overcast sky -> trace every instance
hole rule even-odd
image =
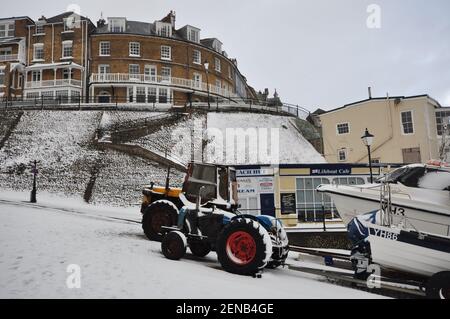
[[[124,16],[131,20],[151,22],[164,16],[171,10],[177,11],[177,29],[188,23],[202,29],[201,37],[218,37],[224,44],[224,48],[231,57],[236,57],[241,71],[256,90],[270,89],[272,94],[275,87],[285,102],[301,105],[311,110],[320,107],[328,109],[368,97],[367,87],[372,86],[374,96],[399,95],[429,94],[445,106],[450,106],[450,1],[446,0],[285,0],[130,0],[123,1],[109,0],[94,1],[90,0],[56,1],[52,0],[28,1],[2,1],[1,16],[27,15],[34,19],[42,15],[48,17],[61,13],[71,4],[79,5],[82,14],[87,16],[95,23],[103,12],[104,16]],[[369,4],[377,4],[381,10],[381,28],[368,28],[367,20],[370,15],[367,11]]]

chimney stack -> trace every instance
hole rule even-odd
[[[369,99],[372,99],[372,89],[373,88],[369,87],[368,88]]]

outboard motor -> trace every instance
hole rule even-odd
[[[355,217],[347,226],[348,232],[348,237],[351,242],[353,247],[351,253],[351,260],[353,268],[355,271],[355,278],[366,280],[368,278],[367,269],[370,264],[370,257],[371,253],[370,249],[370,245],[367,239],[369,235],[369,230],[361,221],[368,222],[375,224],[377,222],[378,210],[373,212]]]

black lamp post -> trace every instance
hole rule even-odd
[[[36,178],[38,173],[37,166],[37,161],[34,161],[32,169],[33,177],[33,187],[31,192],[30,201],[32,203],[36,203],[37,201],[36,197],[37,193],[37,191]]]
[[[361,138],[363,142],[367,147],[368,151],[369,164],[370,172],[370,182],[373,183],[372,163],[371,152],[371,146],[373,142],[374,136],[375,135],[370,134],[367,128],[366,128],[364,136],[361,137]]]
[[[205,72],[206,72],[207,87],[208,103],[208,109],[210,109],[211,108],[210,103],[210,98],[209,81],[208,71],[209,67],[209,63],[210,62],[206,61],[204,63]]]

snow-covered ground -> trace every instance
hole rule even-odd
[[[178,162],[186,164],[192,159],[192,155],[197,160],[201,160],[203,132],[206,118],[205,115],[199,114],[194,114],[194,115],[183,118],[177,123],[170,125],[164,125],[156,132],[148,136],[146,136],[135,141],[132,142],[157,153],[163,154],[167,151],[168,157],[172,158]]]
[[[348,288],[333,285],[324,281],[323,277],[310,275],[286,269],[267,270],[261,279],[232,275],[221,270],[216,257],[213,253],[203,260],[197,260],[189,255],[180,261],[169,261],[162,256],[159,243],[151,242],[146,239],[139,224],[118,219],[138,219],[139,213],[126,209],[88,206],[75,199],[54,198],[41,193],[37,205],[23,203],[27,198],[27,193],[2,193],[0,195],[0,241],[2,245],[0,252],[0,298],[188,298],[192,299],[199,298],[227,299],[236,298],[295,298],[379,298],[380,296]],[[68,289],[67,279],[73,278],[73,265],[79,266],[81,288]],[[289,262],[296,262],[293,258],[297,256],[293,255]]]
[[[325,163],[325,160],[314,148],[297,130],[293,124],[293,119],[290,117],[262,114],[242,113],[209,113],[207,118],[208,138],[208,144],[205,152],[209,162],[218,163],[225,163],[231,165],[262,164],[276,164],[280,163],[287,164],[310,163]],[[226,133],[233,129],[237,129],[234,143]],[[257,138],[248,137],[255,133]],[[247,138],[243,134],[248,134]],[[270,161],[271,157],[275,161]]]

